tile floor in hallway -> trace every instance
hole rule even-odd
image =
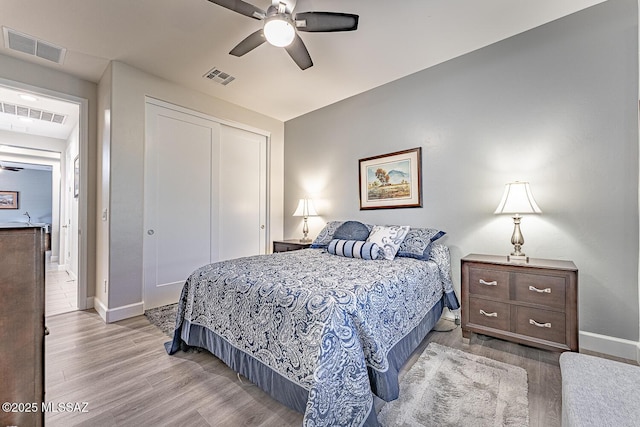
[[[45,317],[77,310],[77,281],[64,270],[58,270],[58,265],[54,263],[47,263],[47,268],[45,280]]]

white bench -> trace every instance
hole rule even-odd
[[[598,357],[572,352],[565,352],[560,357],[560,366],[562,377],[562,427],[610,427],[640,426],[640,366],[636,366]]]

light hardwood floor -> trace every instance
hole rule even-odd
[[[46,414],[46,426],[138,426],[301,426],[302,415],[281,405],[245,379],[241,382],[236,374],[208,352],[184,353],[168,356],[163,345],[170,339],[141,316],[106,325],[94,310],[55,315],[47,318],[50,334],[46,339],[46,401],[55,403],[72,402],[87,402],[87,412]],[[561,379],[557,354],[482,336],[473,335],[469,343],[463,343],[460,327],[451,332],[431,332],[412,356],[405,370],[415,361],[430,341],[522,367],[527,371],[529,384],[530,427],[560,427],[561,411]]]
[[[45,281],[45,315],[49,316],[77,310],[77,281],[69,275],[66,271],[58,270],[58,265],[47,261]],[[50,252],[47,252],[47,258],[50,258]]]

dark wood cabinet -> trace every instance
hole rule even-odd
[[[311,242],[301,242],[297,239],[293,239],[290,240],[273,241],[273,252],[275,253],[280,252],[284,252],[303,249],[310,247]]]
[[[24,227],[20,228],[0,228],[0,343],[0,403],[8,402],[15,405],[0,410],[0,426],[43,426],[44,420],[41,406],[44,399],[44,346],[45,326],[44,322],[45,238],[44,230],[39,227]]]
[[[461,259],[462,297],[462,332],[464,338],[469,338],[472,332],[495,337],[549,350],[578,351],[578,270],[573,262],[541,259],[531,259],[525,263],[509,262],[506,257],[472,254]]]

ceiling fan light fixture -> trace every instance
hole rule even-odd
[[[265,37],[269,43],[277,47],[285,47],[290,45],[293,41],[295,37],[295,29],[293,25],[287,17],[282,15],[276,15],[266,19],[263,30]]]

